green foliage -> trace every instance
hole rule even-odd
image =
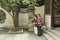
[[[0,4],[6,6],[13,7],[13,6],[17,4],[15,3],[21,3],[19,2],[21,1],[23,5],[30,5],[31,2],[33,5],[43,5],[41,4],[45,1],[43,0],[39,0],[41,1],[37,0],[0,0]],[[37,2],[38,2],[38,3],[37,4]],[[20,4],[20,5],[21,5],[22,4]]]
[[[24,0],[22,1],[23,5],[29,5],[29,1],[28,0]]]
[[[44,5],[45,0],[24,0],[22,1],[23,5],[30,5],[32,3],[35,7],[35,5],[40,6]]]
[[[15,1],[9,0],[0,0],[1,5],[7,7],[8,6],[9,7],[13,7],[15,5]]]
[[[17,2],[18,4],[19,0],[0,0],[0,4],[6,11],[10,11],[16,4]]]
[[[23,5],[30,5],[31,2],[34,6],[36,4],[36,0],[23,0],[22,3],[23,1]]]
[[[1,6],[13,8],[15,6],[16,6],[17,3],[20,5],[26,6],[24,5],[30,5],[31,3],[35,6],[36,5],[43,5],[43,3],[42,3],[44,0],[41,2],[38,1],[38,4],[37,1],[38,0],[0,0],[0,4]]]
[[[11,7],[15,6],[18,2],[20,5],[24,4],[22,5],[28,5],[31,4],[29,3],[34,1],[32,0],[30,1],[30,0],[0,0],[1,7],[2,6],[9,7],[13,8]],[[21,4],[20,3],[20,1],[23,3]]]

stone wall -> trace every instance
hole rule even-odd
[[[19,13],[19,26],[27,26],[28,24],[28,13]]]
[[[1,24],[0,23],[0,27],[6,27],[11,28],[13,25],[14,27],[12,18],[8,13],[8,12],[1,8],[0,9],[3,10],[6,14],[6,18],[5,23]],[[19,13],[19,26],[27,25],[28,25],[28,13]],[[35,13],[36,14],[41,14],[41,15],[44,20],[44,5],[40,7],[34,7],[36,8]],[[29,26],[25,26],[27,27]]]
[[[0,27],[6,27],[11,28],[13,26],[13,22],[12,18],[8,13],[7,11],[0,7],[0,10],[4,11],[6,15],[6,18],[5,23],[1,24],[0,23]]]
[[[43,20],[44,23],[44,16],[45,6],[44,5],[40,7],[34,7],[36,8],[35,13],[36,14],[41,14],[41,16]]]

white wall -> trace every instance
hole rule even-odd
[[[28,13],[19,13],[19,26],[26,25],[28,25]]]
[[[4,11],[6,15],[6,18],[5,23],[1,24],[0,23],[0,27],[10,27],[10,29],[13,25],[13,21],[12,18],[8,13],[7,11],[0,7],[0,10]]]
[[[11,16],[9,15],[7,11],[6,11],[0,7],[0,9],[4,11],[6,14],[6,18],[5,23],[1,24],[0,23],[0,27],[7,27],[9,28],[15,25],[13,25],[13,20]],[[28,25],[28,13],[19,13],[19,26],[26,25]],[[40,6],[42,7],[34,7],[36,8],[35,13],[36,14],[41,14],[41,15],[44,20],[44,6]]]
[[[44,9],[45,9],[44,5],[39,7],[34,7],[36,8],[35,13],[36,14],[41,14],[41,16],[43,19],[44,22]]]
[[[0,7],[0,9],[4,11],[6,14],[6,18],[5,23],[1,24],[0,23],[0,27],[6,27],[11,28],[13,26],[13,22],[12,17],[8,14],[9,13]],[[22,13],[24,14],[20,13],[19,14],[19,21],[20,19],[19,24],[20,26],[24,25],[28,25],[28,13]],[[50,28],[51,30],[51,15],[45,15],[45,23],[49,30]],[[44,20],[44,6],[40,6],[42,7],[34,7],[36,8],[35,13],[36,14],[41,14],[41,15]]]
[[[19,13],[19,24],[20,26],[24,25],[28,25],[28,13]],[[36,14],[41,14],[41,15],[44,21],[44,5],[40,7],[34,7],[36,8],[35,13]]]
[[[0,27],[4,27],[11,28],[15,25],[13,25],[13,20],[11,16],[9,15],[7,11],[0,7],[0,10],[4,11],[6,15],[6,18],[5,23],[1,24],[0,23]],[[19,26],[26,25],[28,25],[28,13],[19,13]]]

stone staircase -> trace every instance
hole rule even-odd
[[[53,30],[47,30],[45,34],[44,32],[43,35],[47,40],[60,40],[60,32]]]
[[[46,33],[44,33],[43,36],[44,36],[46,40],[55,40],[51,37]]]

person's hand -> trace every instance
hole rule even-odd
[[[32,23],[35,24],[37,23]]]
[[[41,24],[39,21],[38,24]]]

